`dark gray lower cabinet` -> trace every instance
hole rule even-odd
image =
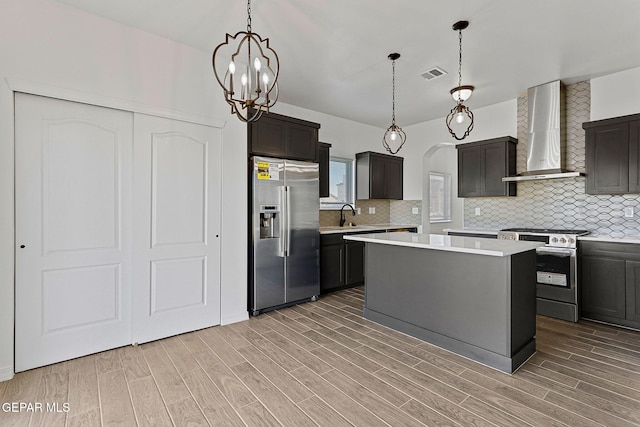
[[[582,317],[604,316],[625,319],[625,296],[626,290],[625,267],[625,261],[621,259],[591,256],[582,256],[582,287]]]
[[[345,285],[350,286],[360,285],[364,283],[364,270],[365,242],[358,242],[350,241],[345,243]]]
[[[640,248],[639,244],[583,241],[580,245],[580,291],[581,317],[607,322],[640,329]]]
[[[320,276],[321,286],[321,293],[362,285],[364,282],[364,242],[347,242],[342,239],[343,233],[335,234],[321,235],[321,272]]]
[[[345,254],[344,245],[342,242],[338,244],[321,244],[321,292],[326,292],[343,288],[345,286],[344,275]]]
[[[631,321],[636,322],[640,324],[640,261],[626,261],[626,281],[627,285],[626,304],[626,318]]]
[[[343,240],[344,234],[358,234],[381,233],[387,231],[398,231],[417,232],[417,227],[409,227],[407,228],[394,228],[377,230],[361,231],[353,233],[339,233],[321,234],[320,267],[320,287],[321,293],[325,293],[341,289],[363,285],[365,278],[365,242],[347,241]]]

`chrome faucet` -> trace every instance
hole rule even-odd
[[[357,214],[356,213],[353,207],[349,204],[344,204],[340,210],[340,224],[339,222],[340,227],[343,227],[346,221],[343,210],[345,207],[349,207],[352,211],[352,216],[354,216]]]

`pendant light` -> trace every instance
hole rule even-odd
[[[406,140],[406,135],[402,129],[395,124],[395,61],[400,57],[400,53],[392,53],[387,56],[392,62],[392,124],[386,131],[383,138],[383,145],[390,154],[396,154],[403,146]],[[391,147],[398,147],[394,149]]]
[[[264,39],[256,33],[252,32],[251,21],[251,0],[247,0],[247,30],[238,32],[233,36],[227,33],[225,41],[216,47],[213,53],[212,62],[215,75],[218,82],[223,89],[225,100],[231,107],[231,112],[244,122],[251,122],[259,119],[263,112],[267,112],[276,103],[278,96],[278,87],[277,82],[279,70],[279,60],[277,54],[269,45],[269,38]]]
[[[453,31],[458,31],[459,39],[459,51],[458,86],[452,89],[450,93],[457,104],[449,113],[446,118],[446,125],[451,135],[458,140],[462,140],[468,136],[473,129],[474,125],[473,114],[469,108],[463,104],[471,95],[475,86],[467,85],[462,85],[462,30],[468,28],[469,21],[459,21],[452,25]],[[466,130],[460,138],[451,127],[452,120],[457,124],[462,126],[465,122],[469,123]]]

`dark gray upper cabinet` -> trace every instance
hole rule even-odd
[[[503,177],[516,175],[516,149],[517,139],[507,136],[499,138],[457,145],[458,153],[458,197],[481,197],[516,196],[516,182],[502,182]]]
[[[390,199],[403,200],[403,158],[369,151],[356,154],[356,199]]]
[[[317,161],[318,147],[318,134],[319,124],[274,113],[265,113],[258,121],[248,123],[248,150],[251,155],[262,155],[283,158],[300,160]]]
[[[640,193],[640,114],[583,123],[585,134],[586,188],[586,194],[613,194]]]
[[[331,144],[320,142],[318,144],[318,150],[317,161],[319,164],[319,197],[329,197],[330,193],[329,184],[329,172],[330,154],[330,150]]]

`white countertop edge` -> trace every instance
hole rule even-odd
[[[470,237],[437,235],[433,234],[405,233],[377,233],[375,234],[366,234],[348,235],[344,236],[345,240],[361,241],[367,243],[373,243],[409,247],[445,251],[493,256],[502,257],[528,251],[544,245],[542,242],[519,241],[488,239]]]
[[[369,231],[384,230],[391,229],[414,228],[418,228],[420,225],[412,224],[361,224],[363,225],[349,226],[340,227],[338,226],[333,226],[319,227],[320,234],[349,233],[357,233]]]
[[[626,236],[618,237],[607,235],[602,235],[595,234],[591,235],[587,235],[578,237],[578,240],[587,241],[599,241],[603,242],[624,243],[640,244],[640,236]]]
[[[447,233],[448,232],[465,233],[482,234],[493,235],[497,235],[499,232],[499,230],[477,229],[443,229],[443,232]]]

